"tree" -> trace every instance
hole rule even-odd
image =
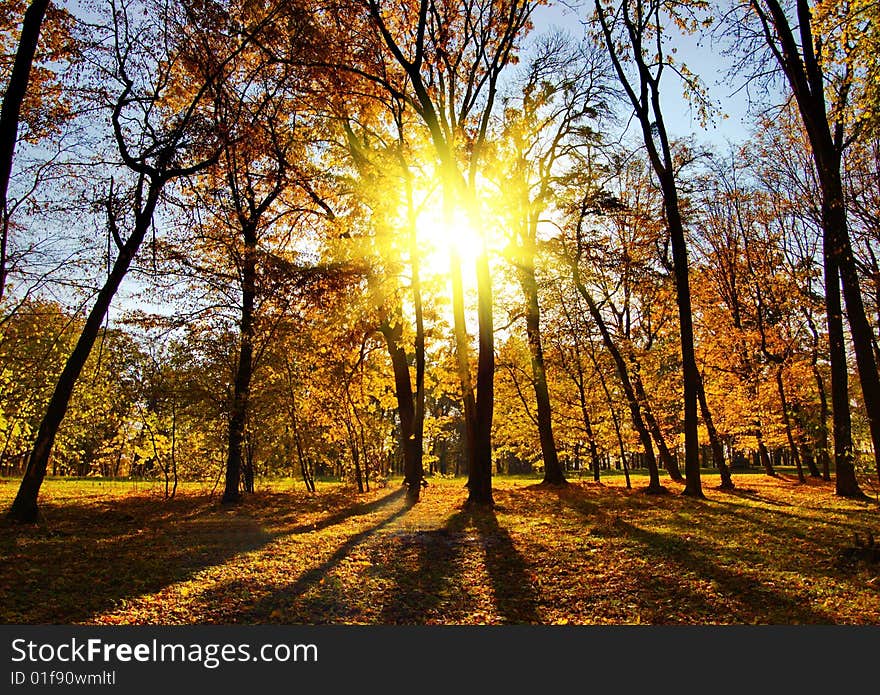
[[[683,494],[703,498],[700,477],[697,411],[698,403],[699,377],[695,356],[686,237],[679,202],[679,196],[672,148],[665,124],[660,102],[660,83],[664,70],[672,64],[664,52],[663,27],[668,20],[684,28],[695,29],[698,23],[692,16],[703,4],[668,3],[652,0],[646,3],[623,0],[611,13],[602,0],[595,0],[596,16],[606,48],[639,124],[649,160],[658,179],[664,202],[664,209],[671,244],[678,305],[682,362],[686,485]],[[680,68],[677,73],[686,77],[693,95],[698,96],[694,78]],[[635,77],[627,74],[624,61],[632,61],[636,71]]]
[[[856,74],[860,72],[854,62],[859,52],[851,48],[858,43],[859,27],[864,21],[856,8],[831,2],[828,7],[811,5],[808,0],[800,0],[793,9],[793,16],[778,0],[752,0],[742,9],[754,17],[758,32],[782,72],[797,105],[808,139],[822,198],[821,214],[822,220],[826,310],[832,371],[832,397],[835,437],[835,458],[841,472],[852,468],[851,442],[845,441],[849,408],[846,393],[846,368],[840,292],[841,285],[863,395],[866,405],[878,474],[880,476],[880,381],[872,343],[872,331],[867,318],[849,232],[841,171],[843,153],[854,134],[846,130],[852,123],[852,108],[858,110]],[[838,477],[838,495],[857,497],[862,495],[853,476]],[[867,112],[877,111],[868,102]],[[876,33],[866,32],[868,38]]]
[[[501,201],[499,207],[507,212],[510,240],[507,253],[515,268],[524,301],[524,314],[536,408],[536,421],[544,465],[544,483],[558,485],[566,482],[563,469],[559,461],[552,426],[552,414],[541,333],[541,318],[536,271],[539,226],[546,211],[553,203],[554,188],[561,168],[565,166],[572,150],[596,138],[589,124],[599,119],[607,107],[607,87],[604,83],[603,65],[599,54],[583,46],[569,46],[563,36],[555,34],[538,45],[537,53],[529,65],[518,97],[506,103],[501,142],[496,153]]]
[[[464,5],[447,4],[428,0],[402,6],[399,14],[390,14],[380,0],[364,0],[369,22],[367,27],[378,35],[379,45],[370,49],[381,52],[377,64],[358,71],[395,97],[404,99],[427,127],[441,173],[449,224],[456,201],[461,201],[473,227],[481,234],[485,234],[479,211],[477,175],[502,71],[514,58],[517,41],[527,28],[533,7],[531,0],[482,0]],[[478,311],[478,345],[476,394],[471,383],[459,264],[453,263],[452,273],[456,345],[463,396],[469,466],[468,503],[492,504],[491,479],[491,434],[494,405],[494,353],[493,300],[488,248],[477,257]],[[382,52],[394,67],[390,70]]]
[[[16,522],[33,523],[38,519],[37,499],[57,432],[67,410],[73,388],[90,353],[111,302],[151,226],[164,187],[172,180],[192,175],[218,161],[221,138],[213,120],[211,97],[227,63],[238,51],[242,41],[232,43],[232,48],[219,53],[217,43],[209,43],[210,55],[198,51],[207,47],[193,36],[200,27],[190,25],[185,12],[177,14],[168,8],[135,19],[128,8],[115,8],[107,36],[112,41],[111,64],[105,66],[104,79],[113,79],[121,91],[107,104],[119,157],[135,178],[127,199],[122,197],[112,178],[105,199],[108,229],[118,253],[85,322],[81,334],[60,375],[40,425],[18,493],[7,515]],[[190,89],[181,97],[172,76],[192,67]],[[169,53],[155,57],[156,46],[165,46]],[[128,220],[132,229],[124,240],[122,226]],[[163,35],[174,36],[175,42],[159,41]]]

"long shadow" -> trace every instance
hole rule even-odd
[[[319,531],[338,524],[351,518],[369,514],[379,510],[404,495],[406,489],[401,488],[369,503],[360,503],[329,515],[310,524],[301,524],[279,533],[278,536],[297,535]]]
[[[399,534],[391,540],[390,555],[384,558],[381,567],[381,574],[393,583],[393,589],[387,593],[379,619],[380,624],[419,624],[435,622],[454,623],[461,621],[467,611],[467,595],[461,584],[463,554],[466,550],[467,540],[462,534],[443,528]]]
[[[273,616],[274,611],[291,606],[294,601],[322,582],[353,550],[371,536],[409,511],[412,505],[406,502],[398,509],[377,523],[348,538],[345,542],[339,545],[329,558],[300,575],[291,583],[266,595],[251,605],[232,611],[224,616],[224,622],[235,623],[252,623],[277,622]],[[370,503],[374,511],[380,509],[401,496],[403,492],[396,492],[381,499],[382,504]],[[211,596],[228,590],[228,585],[204,593],[201,600],[211,603]],[[354,515],[348,513],[343,519]],[[278,536],[292,535],[283,533]]]
[[[51,524],[28,528],[0,522],[0,624],[67,624],[87,621],[94,616],[115,609],[130,598],[155,593],[172,584],[189,579],[200,570],[225,563],[238,554],[261,549],[281,536],[323,529],[355,516],[371,513],[401,497],[399,490],[372,502],[353,505],[314,523],[268,533],[259,519],[249,518],[246,510],[218,510],[215,501],[206,496],[183,496],[164,501],[147,494],[91,504],[44,504],[44,510]]]
[[[58,624],[79,622],[112,608],[128,598],[158,591],[168,585],[185,579],[200,569],[223,562],[237,554],[262,547],[273,538],[251,520],[210,517],[211,504],[203,499],[181,499],[162,502],[155,499],[130,498],[114,501],[112,510],[68,503],[58,507],[47,506],[52,516],[52,527],[6,527],[0,540],[0,622],[23,624]]]
[[[655,532],[640,528],[622,520],[617,520],[615,526],[625,536],[638,542],[651,554],[659,559],[671,559],[684,568],[716,582],[721,590],[745,606],[746,612],[737,619],[751,621],[754,616],[761,616],[767,622],[778,624],[796,622],[800,623],[827,624],[833,622],[828,615],[804,605],[798,600],[770,587],[756,583],[752,577],[741,575],[727,570],[707,558],[712,557],[712,549],[692,541],[684,545],[676,535]],[[717,607],[702,598],[708,615],[717,611]],[[700,555],[693,552],[692,546],[700,547]]]
[[[541,622],[537,611],[538,597],[529,574],[527,563],[515,546],[508,532],[499,523],[494,509],[474,507],[464,509],[451,517],[445,526],[450,532],[461,533],[467,528],[468,524],[472,524],[478,533],[484,553],[486,569],[492,586],[497,611],[506,623],[525,623],[532,624]]]
[[[720,565],[717,549],[693,539],[684,540],[684,534],[651,531],[635,526],[615,514],[606,512],[577,492],[565,490],[558,495],[565,505],[595,522],[590,535],[634,541],[642,548],[642,552],[658,562],[670,561],[685,571],[676,574],[685,575],[690,573],[713,582],[721,592],[743,608],[733,610],[731,621],[750,621],[757,615],[769,622],[787,622],[825,623],[832,622],[828,616],[771,587],[755,583],[754,578],[728,570]],[[717,620],[721,615],[721,607],[699,594],[689,591],[686,584],[672,586],[655,573],[643,572],[639,575],[641,600],[648,600],[655,590],[660,598],[673,599],[676,604],[687,607],[698,615],[705,615]],[[754,562],[760,561],[761,556],[754,552]],[[715,523],[703,515],[703,523]],[[654,622],[665,622],[665,617],[659,616]],[[649,602],[645,607],[651,610],[656,610]],[[791,516],[786,513],[773,510],[776,514]],[[790,529],[780,529],[788,535]],[[661,511],[668,511],[664,505]]]

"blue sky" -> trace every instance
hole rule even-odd
[[[661,95],[664,101],[664,113],[670,133],[675,137],[695,136],[701,141],[720,147],[727,141],[737,143],[747,139],[753,118],[748,113],[746,90],[736,91],[742,84],[730,79],[726,74],[728,61],[709,36],[670,36],[669,47],[677,49],[676,60],[684,63],[701,78],[708,89],[710,98],[717,103],[726,118],[719,118],[704,130],[682,96],[681,86],[673,74],[667,73],[661,86]],[[550,5],[538,7],[534,15],[535,33],[540,34],[554,28],[564,29],[575,37],[584,32],[578,14],[557,1]],[[580,11],[580,16],[587,16],[593,2],[587,2]]]

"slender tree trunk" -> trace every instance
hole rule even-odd
[[[705,394],[702,376],[699,374],[698,397],[702,415],[709,436],[713,459],[719,470],[721,480],[720,489],[735,489],[730,470],[725,460],[723,445],[714,424]]]
[[[580,373],[577,383],[580,407],[585,430],[587,436],[591,459],[591,465],[594,481],[600,482],[600,463],[595,436],[588,410],[582,372]],[[578,371],[581,372],[580,361],[578,358]],[[614,417],[616,427],[616,414]]]
[[[416,374],[413,431],[414,436],[413,467],[419,478],[419,487],[424,481],[423,453],[424,448],[425,396],[425,377],[426,365],[424,320],[421,287],[419,253],[413,228],[411,251],[412,290],[416,325],[416,332],[414,345]]]
[[[451,254],[450,271],[452,291],[453,324],[457,370],[462,394],[464,440],[462,450],[465,465],[468,472],[469,486],[474,466],[473,454],[475,445],[476,405],[469,364],[469,344],[465,320],[464,303],[460,258],[454,249]]]
[[[296,399],[294,392],[294,386],[293,373],[286,355],[285,356],[285,366],[287,373],[289,387],[291,424],[293,429],[295,447],[302,477],[308,491],[314,494],[315,490],[314,480],[311,474],[306,457],[304,455],[304,449],[300,430]]]
[[[407,489],[407,496],[412,502],[419,499],[421,483],[423,476],[418,440],[416,436],[416,408],[413,396],[408,359],[402,343],[402,316],[395,312],[393,319],[389,318],[384,309],[380,309],[381,322],[379,329],[383,336],[391,359],[395,383],[395,394],[398,406],[398,412],[400,423],[400,444],[404,462],[404,484]]]
[[[614,407],[614,403],[603,372],[599,367],[594,351],[591,348],[591,358],[607,401],[612,420],[617,442],[618,442],[621,465],[624,471],[627,489],[631,489],[631,484],[626,456],[626,449],[623,440],[620,423],[620,420]]]
[[[242,305],[240,323],[240,347],[229,420],[227,459],[225,477],[225,490],[220,502],[226,504],[237,503],[241,498],[240,488],[242,468],[242,446],[247,419],[250,387],[253,369],[254,309],[256,294],[256,230],[247,226],[243,231],[245,246],[242,264]]]
[[[554,485],[563,485],[566,481],[563,470],[559,461],[552,429],[552,413],[547,381],[540,326],[540,312],[533,257],[529,249],[528,256],[519,268],[519,278],[525,301],[525,312],[527,339],[530,353],[532,373],[536,400],[537,422],[544,466],[544,483]]]
[[[645,423],[656,445],[660,461],[673,480],[680,482],[684,480],[677,463],[669,449],[658,423],[653,414],[648,397],[639,374],[640,366],[633,356],[629,359],[633,367],[631,372],[633,386],[642,411]]]
[[[759,424],[758,426],[757,424],[755,432],[760,460],[764,468],[767,475],[775,478],[777,475],[774,469],[770,456],[763,439],[763,434]]]
[[[795,441],[792,430],[789,408],[784,388],[784,383],[782,377],[782,365],[778,365],[776,370],[775,377],[782,410],[784,427],[792,458],[796,466],[799,481],[802,483],[806,482],[799,453]]]
[[[692,311],[689,284],[687,251],[684,230],[679,211],[677,192],[671,171],[660,177],[671,243],[679,316],[683,377],[684,421],[686,486],[683,494],[700,498],[704,497],[701,485],[699,462],[699,448],[697,410],[699,375],[695,358]]]
[[[149,228],[164,180],[150,180],[143,208],[136,217],[134,230],[119,252],[108,276],[96,299],[84,325],[76,346],[67,360],[48,404],[39,428],[18,493],[8,513],[10,519],[23,523],[35,523],[38,517],[37,497],[46,472],[54,440],[68,407],[75,383],[83,368],[98,335],[108,308]]]
[[[841,304],[839,276],[835,259],[828,250],[824,253],[825,276],[825,293],[831,376],[832,434],[834,446],[836,494],[843,497],[859,497],[863,494],[856,479],[851,431],[851,419],[848,392],[848,373]]]
[[[828,430],[827,426],[829,415],[829,411],[824,380],[818,366],[819,348],[819,334],[811,317],[808,313],[807,318],[809,328],[813,337],[813,342],[811,352],[811,368],[815,379],[820,401],[820,420],[818,428],[818,449],[822,467],[822,478],[826,481],[830,481],[830,464]]]
[[[477,259],[478,326],[478,353],[476,397],[474,454],[470,471],[468,504],[493,505],[492,484],[492,459],[491,432],[494,410],[494,352],[493,297],[487,250],[484,247]]]
[[[0,216],[4,221],[0,235],[0,300],[2,300],[7,279],[8,225],[6,218],[8,189],[18,134],[18,127],[21,107],[27,91],[31,69],[36,51],[43,20],[50,0],[33,0],[25,12],[21,34],[12,70],[0,111]]]
[[[598,308],[588,290],[576,276],[575,281],[576,288],[587,303],[591,315],[599,330],[606,348],[611,355],[616,367],[629,406],[632,423],[638,434],[644,450],[649,474],[649,483],[647,491],[651,493],[665,492],[665,488],[660,484],[659,473],[655,457],[650,433],[646,427],[639,409],[639,402],[634,391],[624,359],[613,340]]]

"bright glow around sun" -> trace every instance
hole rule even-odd
[[[444,219],[443,211],[432,206],[422,211],[417,221],[417,236],[422,255],[421,262],[426,273],[441,276],[448,276],[453,252],[457,252],[461,262],[463,274],[466,278],[470,275],[476,260],[483,247],[483,243],[479,234],[471,225],[466,213],[457,207],[448,221]]]

